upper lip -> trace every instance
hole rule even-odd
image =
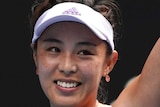
[[[57,83],[58,81],[68,83],[76,83],[77,87],[78,86],[82,83],[80,82],[75,80],[69,79],[56,79],[58,80],[54,80],[54,83],[58,84]]]

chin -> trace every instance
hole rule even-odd
[[[53,107],[74,107],[81,104],[79,101],[80,101],[79,98],[75,98],[65,97],[61,98],[63,97],[59,98],[57,98],[53,101],[50,101],[50,104],[54,106],[50,106]]]

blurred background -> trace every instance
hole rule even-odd
[[[3,107],[49,107],[48,101],[43,93],[39,84],[38,78],[35,73],[35,67],[32,58],[32,52],[30,48],[30,44],[31,38],[29,30],[28,20],[28,16],[33,0],[17,0],[15,1],[4,1],[0,3],[2,4],[1,11],[1,60],[0,85],[0,96],[1,100],[0,102],[0,106],[3,105]],[[122,12],[124,23],[123,35],[118,44],[119,59],[115,67],[111,73],[111,81],[109,82],[107,87],[109,92],[108,97],[108,104],[114,101],[122,90],[129,79],[137,75],[141,72],[143,65],[153,46],[160,34],[160,8],[158,0],[147,1],[141,0],[142,1],[136,0],[118,0]]]

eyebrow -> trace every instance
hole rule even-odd
[[[76,45],[83,45],[94,46],[98,46],[96,44],[86,41],[82,42],[80,42]]]
[[[45,42],[52,42],[61,43],[63,42],[57,39],[52,38],[48,38],[43,40]]]
[[[97,45],[91,42],[85,41],[81,41],[83,42],[78,42],[77,45],[82,46],[80,45],[93,46],[97,46]],[[63,44],[63,42],[57,39],[53,38],[49,38],[42,40],[45,42],[54,42]]]

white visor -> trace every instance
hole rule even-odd
[[[90,28],[95,34],[96,36],[110,44],[110,45],[113,51],[114,49],[113,34],[113,30],[111,25],[107,19],[102,15],[98,12],[94,10],[90,7],[86,5],[80,3],[68,2],[63,2],[65,3],[60,3],[56,5],[49,9],[40,16],[35,25],[34,30],[34,34],[32,39],[32,43],[36,43],[35,42],[40,36],[43,31],[49,26],[54,23],[64,21],[71,21],[78,22],[84,24]]]

